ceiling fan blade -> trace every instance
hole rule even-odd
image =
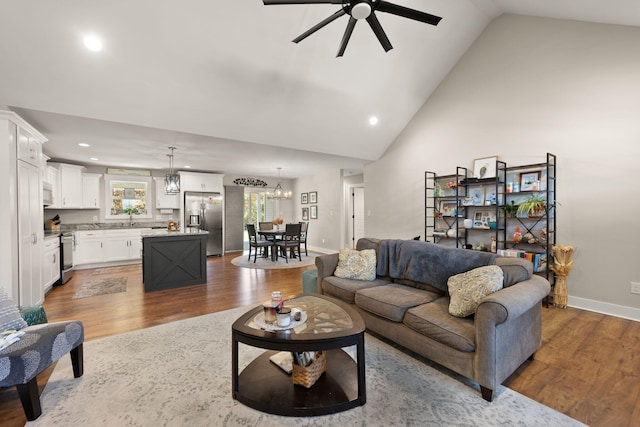
[[[342,39],[340,47],[338,52],[337,57],[342,57],[345,51],[350,38],[352,34],[354,28],[357,21],[354,17],[350,17],[348,24]]]
[[[387,52],[393,48],[381,25],[374,12],[372,12],[366,19],[373,31],[376,36],[386,52]]]
[[[346,12],[342,9],[341,9],[335,13],[319,23],[304,33],[294,39],[293,42],[298,43],[304,39],[320,29],[333,21],[338,18],[346,14]]]
[[[263,5],[272,5],[293,4],[342,4],[342,0],[263,0]]]
[[[438,25],[438,24],[442,18],[437,16],[433,15],[420,11],[412,9],[402,6],[394,4],[382,0],[378,2],[377,10],[397,15],[403,17],[423,22],[429,24],[434,25]]]

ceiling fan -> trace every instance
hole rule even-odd
[[[383,0],[269,0],[263,0],[264,5],[301,4],[341,4],[341,9],[305,32],[293,40],[296,44],[338,18],[346,14],[350,16],[346,29],[341,42],[337,57],[343,56],[352,33],[358,20],[366,19],[385,51],[386,53],[393,48],[382,27],[375,14],[376,11],[384,12],[430,24],[436,26],[442,18],[437,16],[391,3]]]

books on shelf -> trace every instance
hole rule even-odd
[[[528,252],[523,250],[511,249],[500,249],[497,251],[497,255],[507,257],[513,257],[527,259],[533,263],[533,271],[536,272],[546,271],[547,267],[547,254],[543,253],[538,253]]]

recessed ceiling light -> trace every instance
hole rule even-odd
[[[373,126],[377,124],[378,122],[378,118],[375,116],[371,116],[369,119],[369,124]]]
[[[99,38],[93,35],[89,36],[84,37],[84,45],[90,50],[94,52],[98,52],[102,50],[103,47],[102,42]]]
[[[93,157],[91,157],[90,160],[94,161],[98,161],[100,159]]]
[[[79,143],[78,145],[82,147],[90,147],[90,144],[84,143]]]
[[[192,167],[188,165],[185,165],[184,168],[189,169]]]

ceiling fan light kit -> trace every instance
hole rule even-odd
[[[382,46],[386,52],[393,48],[374,12],[378,11],[392,14],[436,26],[442,18],[431,14],[391,3],[383,0],[267,0],[263,0],[263,5],[306,4],[340,4],[342,8],[307,31],[294,39],[293,42],[298,43],[317,31],[345,14],[349,14],[349,20],[338,51],[337,57],[343,56],[357,21],[362,19],[366,20]]]

